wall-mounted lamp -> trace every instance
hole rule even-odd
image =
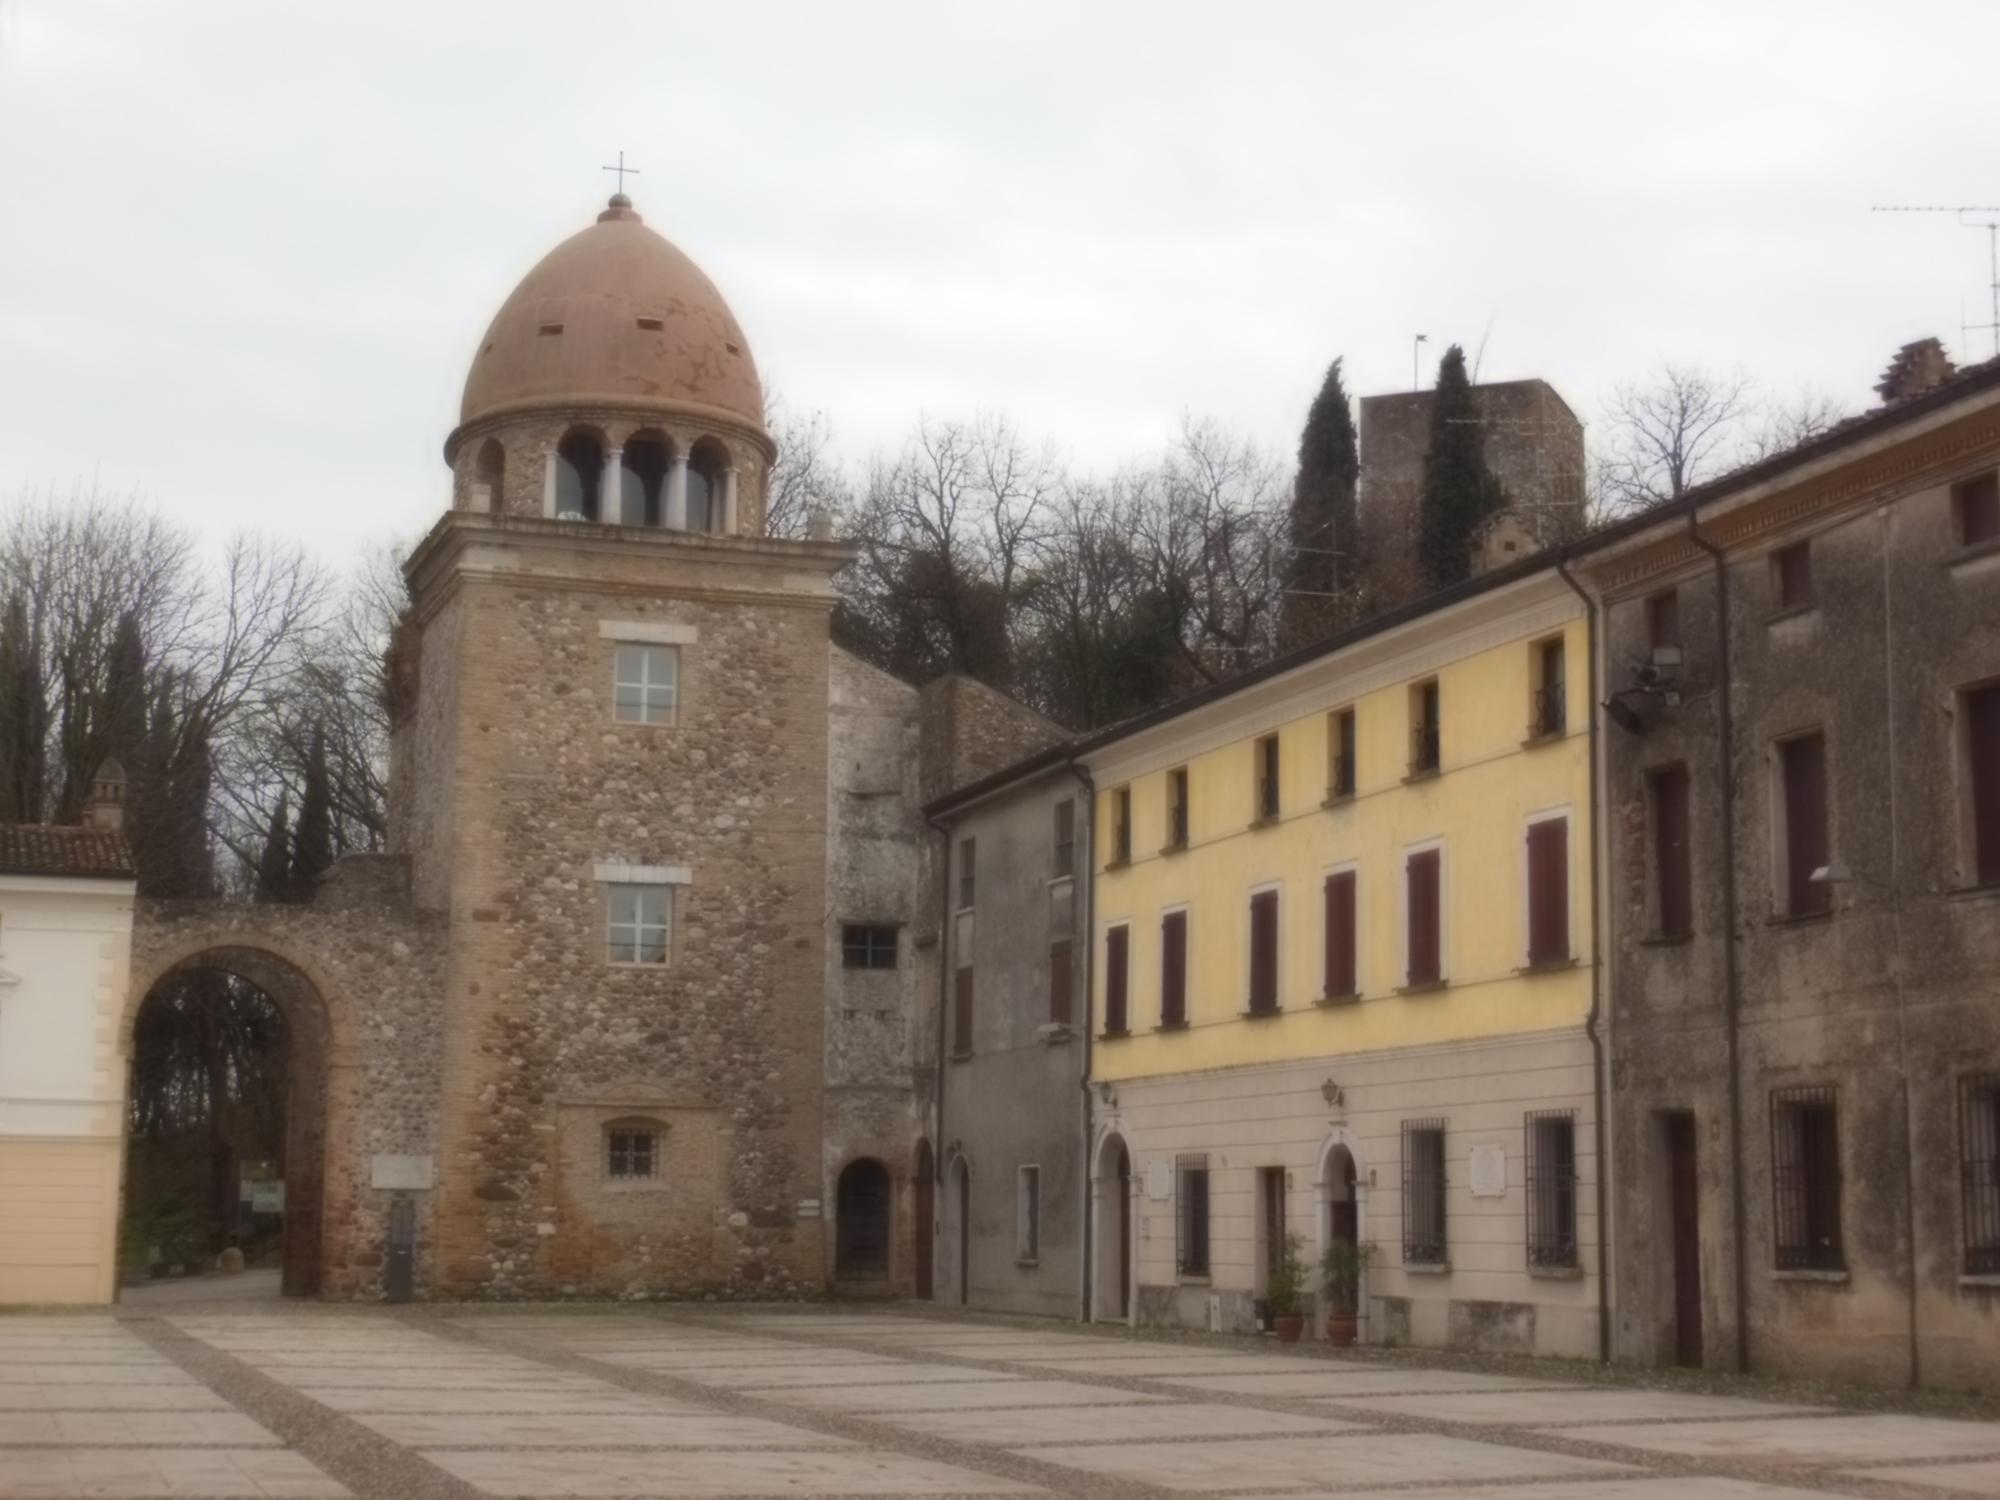
[[[1329,1108],[1338,1107],[1344,1103],[1344,1092],[1330,1076],[1322,1083],[1320,1091],[1324,1100]]]

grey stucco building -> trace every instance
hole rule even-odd
[[[989,1310],[1076,1317],[1082,1312],[1086,1225],[1089,1029],[1088,982],[1091,801],[1088,787],[1060,745],[930,803],[926,811],[948,840],[945,940],[940,949],[942,1021],[938,1140],[942,1174],[936,1292],[941,1302]]]
[[[1709,486],[1596,542],[1580,563],[1599,591],[1604,695],[1602,897],[1610,926],[1615,1353],[1629,1359],[1942,1386],[2000,1383],[2000,702],[2000,361],[1961,373],[1906,350],[1883,383],[1884,407],[1788,454]]]

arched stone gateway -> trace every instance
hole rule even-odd
[[[391,1214],[401,1197],[414,1201],[416,1288],[429,1284],[441,1050],[443,974],[441,922],[417,914],[403,898],[403,863],[383,857],[352,857],[337,864],[309,906],[141,901],[134,914],[132,976],[119,1044],[128,1066],[139,1009],[164,978],[201,969],[233,975],[260,990],[285,1018],[288,1055],[286,1218],[282,1282],[287,1295],[381,1296]]]

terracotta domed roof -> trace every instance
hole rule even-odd
[[[761,432],[764,408],[758,375],[740,327],[713,283],[684,253],[648,227],[621,192],[591,226],[560,244],[529,272],[497,313],[475,357],[462,397],[461,425],[507,410],[594,405],[675,407],[738,419]]]

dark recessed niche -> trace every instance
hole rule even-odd
[[[538,332],[543,336],[560,335],[563,330],[563,323],[549,323],[540,325]]]

